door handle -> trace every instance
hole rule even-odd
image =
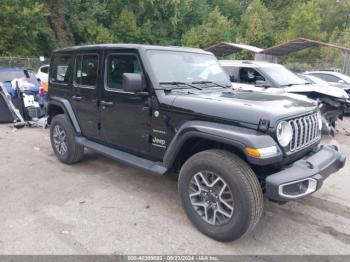
[[[105,101],[102,100],[100,103],[102,104],[100,105],[107,106],[112,106],[115,104],[113,102]]]
[[[81,101],[82,99],[82,97],[78,96],[72,96],[72,99],[76,101]]]

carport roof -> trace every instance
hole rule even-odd
[[[279,56],[283,56],[293,52],[296,52],[305,48],[318,46],[322,46],[334,48],[338,49],[345,52],[350,52],[350,48],[347,48],[315,40],[308,39],[304,38],[299,38],[292,40],[263,50],[262,49],[261,53],[269,55]]]
[[[226,42],[223,42],[216,44],[209,47],[205,49],[205,50],[213,53],[218,56],[223,56],[228,55],[233,53],[242,51],[243,50],[248,51],[254,53],[258,53],[262,51],[263,51],[263,49],[253,46],[249,45],[232,43]]]

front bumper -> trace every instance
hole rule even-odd
[[[321,188],[323,182],[328,176],[342,168],[345,164],[346,156],[341,151],[338,145],[334,144],[330,145],[323,145],[319,151],[295,162],[292,165],[281,171],[266,177],[266,190],[265,195],[270,199],[277,201],[287,201],[301,198],[311,194]]]

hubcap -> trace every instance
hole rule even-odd
[[[231,218],[233,214],[234,209],[233,200],[233,196],[231,191],[226,182],[218,175],[212,172],[207,171],[203,171],[195,174],[191,180],[189,187],[189,195],[191,203],[194,209],[201,218],[206,222],[212,225],[221,225],[227,223]]]
[[[53,133],[53,137],[54,145],[59,155],[64,155],[67,151],[67,142],[66,133],[63,128],[62,128],[58,125],[57,124],[54,128]]]

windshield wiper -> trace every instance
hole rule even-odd
[[[193,88],[200,90],[202,90],[202,88],[195,86],[191,84],[185,82],[173,81],[169,81],[167,82],[161,82],[158,84],[163,85],[172,85],[179,86],[183,85]],[[176,88],[179,89],[189,89],[187,88]]]
[[[194,84],[213,84],[217,86],[225,88],[229,88],[229,86],[224,85],[211,81],[195,81],[191,83]]]
[[[280,86],[285,86],[290,87],[294,85],[304,85],[300,83],[292,83],[288,84],[285,84]]]

